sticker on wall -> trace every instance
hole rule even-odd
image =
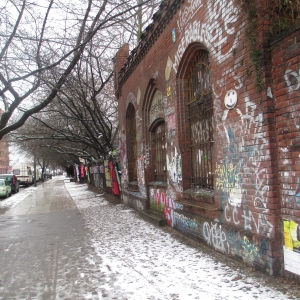
[[[225,97],[224,102],[227,109],[232,109],[236,106],[237,102],[237,94],[235,90],[230,90],[226,93]]]
[[[172,42],[175,43],[176,41],[176,28],[173,28],[172,33]]]
[[[171,87],[167,87],[167,95],[168,97],[171,96]]]
[[[170,77],[171,71],[173,64],[173,63],[170,57],[168,57],[165,70],[165,77],[166,81],[168,81]]]
[[[258,118],[259,122],[263,123],[264,121],[264,113],[263,112],[259,112],[258,114]]]
[[[140,88],[138,88],[137,97],[137,104],[139,105],[140,100],[141,96],[141,92]]]
[[[295,222],[292,220],[290,221],[285,219],[283,220],[284,232],[284,266],[287,271],[300,275],[300,229],[299,224]]]

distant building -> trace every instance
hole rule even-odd
[[[0,140],[0,174],[4,174],[9,172],[9,151],[8,144],[4,141],[6,140]],[[0,116],[3,112],[0,108]]]
[[[120,156],[122,171],[122,202],[150,216],[154,210],[169,224],[186,235],[203,241],[214,248],[271,275],[282,274],[299,278],[300,274],[300,91],[300,32],[298,26],[275,38],[270,36],[269,19],[257,19],[258,34],[257,39],[259,47],[254,52],[245,33],[248,18],[245,13],[230,0],[188,1],[173,0],[163,2],[153,18],[153,23],[146,28],[137,47],[130,52],[128,45],[124,45],[115,56],[115,85],[118,101],[120,129]],[[263,5],[266,1],[257,1],[258,5]]]

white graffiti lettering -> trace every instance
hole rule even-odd
[[[229,248],[227,241],[226,234],[222,231],[222,227],[216,223],[214,225],[212,222],[210,226],[208,222],[203,223],[203,235],[205,239],[208,244],[213,246],[214,248],[226,253]]]
[[[232,0],[227,3],[223,0],[208,1],[207,10],[209,15],[207,24],[206,22],[195,21],[186,26],[176,53],[173,66],[174,71],[177,73],[177,68],[184,52],[190,43],[195,42],[199,42],[205,44],[210,49],[215,52],[215,59],[220,63],[226,59],[231,53],[233,48],[235,48],[238,40],[240,29],[233,25],[236,23],[238,16],[238,10],[237,6],[232,4]],[[229,43],[230,37],[233,41],[230,48],[224,53],[224,45]],[[186,20],[182,16],[180,25],[184,25]],[[190,19],[187,14],[185,18]],[[218,18],[222,19],[221,23]]]
[[[192,19],[195,14],[203,5],[202,0],[189,0],[187,4],[184,8],[184,9],[179,12],[179,17],[177,22],[178,30],[181,31],[182,31],[188,22]]]
[[[267,216],[261,213],[257,213],[257,221],[256,218],[252,215],[254,214],[250,211],[243,210],[243,214],[242,217],[244,220],[244,229],[250,231],[255,230],[257,233],[264,234],[269,237],[271,237],[271,232],[272,234],[273,227],[272,223],[267,220]]]
[[[145,168],[146,170],[149,166],[150,162],[150,148],[149,146],[145,146],[144,153],[144,160]]]

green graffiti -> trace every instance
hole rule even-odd
[[[239,174],[236,167],[232,164],[228,164],[228,166],[225,162],[223,165],[217,163],[215,173],[218,176],[216,180],[216,187],[222,191],[227,192],[229,193],[239,185],[241,180],[240,181]]]

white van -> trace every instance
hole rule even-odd
[[[17,178],[19,182],[20,185],[24,185],[28,186],[32,184],[33,182],[33,173],[31,167],[26,164],[21,164],[17,165],[14,165],[12,168],[13,173]]]

